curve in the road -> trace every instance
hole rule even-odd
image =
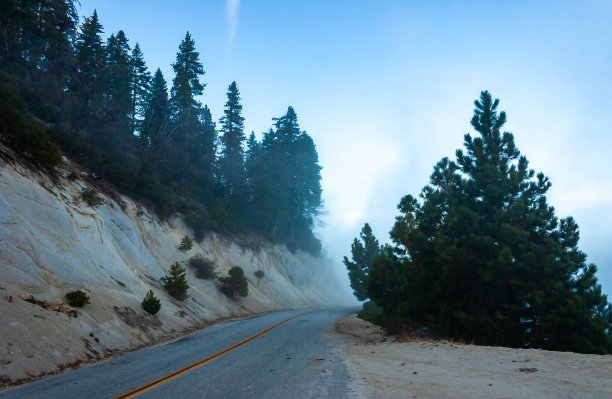
[[[275,329],[280,326],[290,321],[316,312],[317,311],[297,315],[277,323],[254,335],[216,353],[173,372],[135,389],[114,398],[115,399],[124,399],[133,398],[141,394],[157,387],[214,360],[223,356],[251,342]]]

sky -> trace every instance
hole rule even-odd
[[[574,216],[580,227],[580,247],[598,267],[598,277],[605,293],[612,294],[612,176],[608,168],[612,145],[612,1],[406,1],[317,0],[299,1],[249,0],[121,0],[81,0],[78,11],[81,20],[96,8],[106,36],[123,29],[132,45],[139,43],[151,72],[160,67],[170,86],[173,75],[171,65],[186,31],[191,32],[206,73],[201,80],[207,84],[200,102],[208,105],[217,121],[222,115],[228,85],[236,80],[241,96],[246,132],[254,131],[258,137],[272,126],[272,118],[282,116],[290,105],[295,108],[301,128],[313,137],[319,154],[325,207],[317,232],[340,277],[348,281],[341,258],[350,254],[350,244],[367,221],[381,242],[388,242],[400,198],[407,194],[417,195],[428,182],[434,164],[445,156],[453,158],[470,126],[474,103],[483,89],[500,99],[499,109],[507,112],[506,130],[514,134],[516,145],[537,172],[542,171],[553,182],[547,198],[559,217]]]

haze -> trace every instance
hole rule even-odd
[[[607,168],[611,144],[612,107],[610,69],[612,57],[612,3],[606,1],[572,2],[497,2],[473,1],[468,4],[447,2],[369,1],[319,1],[295,2],[259,1],[103,1],[81,0],[80,17],[89,16],[96,7],[107,36],[123,28],[132,46],[139,41],[150,71],[160,67],[169,81],[173,75],[170,65],[186,32],[190,30],[206,72],[202,80],[207,84],[201,102],[209,106],[216,121],[222,114],[228,84],[235,80],[241,92],[246,131],[255,131],[259,138],[290,105],[295,107],[301,125],[316,142],[322,169],[325,210],[318,234],[343,279],[346,274],[340,258],[350,253],[350,243],[367,220],[381,242],[387,242],[401,196],[418,193],[428,181],[434,163],[444,156],[452,157],[470,128],[473,105],[481,90],[489,90],[508,114],[507,130],[513,132],[519,149],[531,161],[531,167],[548,175],[553,185],[547,198],[559,217],[574,216],[581,228],[580,248],[589,255],[588,261],[597,264],[604,292],[612,294],[612,213],[612,178]]]

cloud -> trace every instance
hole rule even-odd
[[[238,13],[240,5],[240,0],[227,0],[226,9],[229,27],[229,32],[228,49],[232,45],[237,27],[238,23]]]

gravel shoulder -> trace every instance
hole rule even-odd
[[[351,389],[358,398],[451,398],[455,399],[490,398],[612,398],[612,355],[588,355],[575,353],[460,344],[443,340],[399,338],[384,335],[380,328],[357,318],[354,314],[339,319],[334,326],[335,331],[346,336],[347,340],[342,350],[350,372]]]

